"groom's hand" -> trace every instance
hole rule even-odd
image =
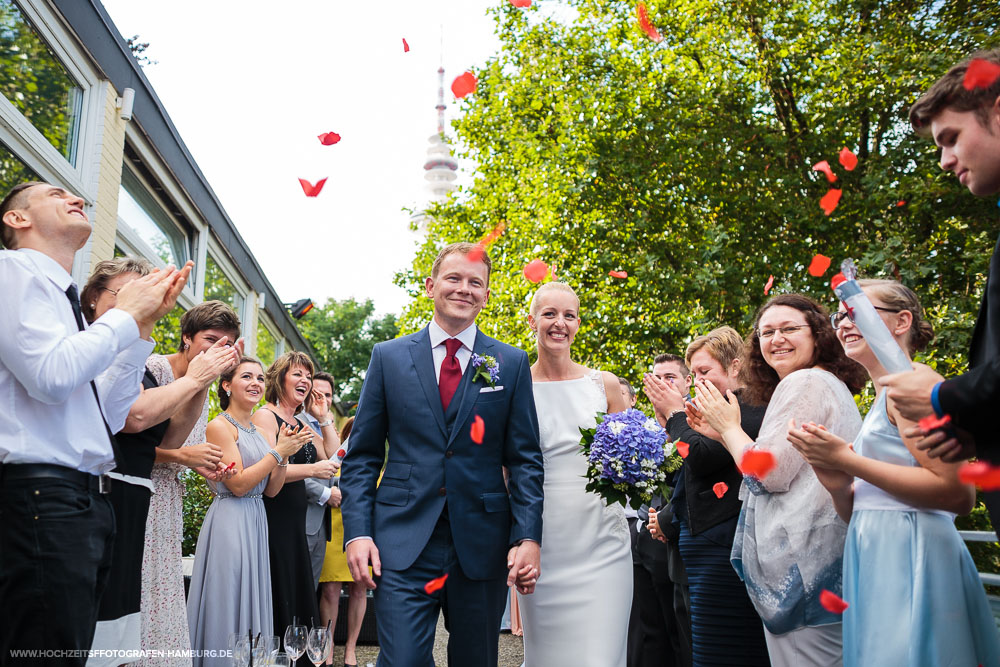
[[[507,580],[508,587],[516,586],[518,591],[522,594],[529,594],[533,592],[540,573],[540,545],[536,542],[529,540],[523,540],[520,545],[511,548],[508,555],[508,562],[509,572]]]
[[[381,576],[381,568],[379,552],[372,539],[368,538],[359,538],[349,543],[346,548],[346,554],[348,565],[352,578],[356,583],[363,584],[369,589],[375,589],[376,585],[372,576],[368,569],[370,564],[376,576]]]

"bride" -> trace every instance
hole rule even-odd
[[[587,461],[580,448],[581,428],[594,428],[597,412],[618,412],[627,409],[615,374],[587,368],[571,360],[571,344],[580,326],[579,299],[566,283],[546,283],[535,292],[530,306],[529,325],[537,337],[538,359],[531,369],[544,461],[544,501],[540,575],[533,594],[519,597],[524,633],[525,667],[551,667],[555,665],[578,665],[625,666],[628,623],[632,596],[632,566],[630,540],[622,506],[607,507],[601,497],[585,491]]]

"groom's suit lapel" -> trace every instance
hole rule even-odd
[[[410,352],[418,378],[433,415],[442,434],[447,437],[448,433],[445,427],[445,421],[433,360],[433,356],[429,339],[428,327],[424,327],[412,340]]]
[[[476,371],[470,359],[462,378],[461,384],[457,390],[455,399],[460,401],[459,408],[448,439],[449,446],[456,437],[462,425],[466,420],[478,397],[480,387],[472,383],[472,378]],[[482,356],[489,354],[489,350],[493,347],[493,340],[485,336],[482,332],[477,330],[473,353]]]

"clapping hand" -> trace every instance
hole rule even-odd
[[[275,448],[281,457],[286,460],[297,452],[312,439],[312,431],[300,425],[294,428],[289,427],[287,424],[282,424],[278,435],[277,444]]]
[[[844,471],[843,467],[849,457],[856,455],[851,444],[827,430],[824,426],[810,422],[802,424],[801,428],[795,428],[794,420],[790,420],[787,438],[792,445],[812,467],[819,481],[831,492],[851,488],[855,476]]]
[[[209,348],[195,356],[190,362],[185,376],[190,377],[203,388],[208,387],[223,373],[229,370],[238,364],[242,351],[241,347],[228,345],[228,336],[223,336]]]
[[[685,409],[685,397],[673,383],[660,378],[647,372],[643,378],[644,392],[649,399],[656,412],[666,418],[675,412]]]
[[[722,441],[722,436],[716,430],[712,428],[693,402],[687,402],[685,409],[688,426],[707,438],[717,441]]]
[[[234,465],[228,465],[221,461],[213,467],[205,466],[192,467],[192,469],[207,479],[216,482],[224,482],[234,477],[237,473]]]
[[[731,390],[727,390],[725,397],[709,380],[698,380],[698,390],[695,405],[710,427],[720,434],[724,434],[727,430],[741,428],[741,410],[735,394]]]

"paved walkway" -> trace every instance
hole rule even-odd
[[[514,636],[509,633],[501,633],[499,639],[499,654],[498,667],[520,667],[523,661],[523,645],[522,638]],[[435,642],[434,654],[435,662],[438,667],[445,667],[447,663],[447,655],[446,651],[448,634],[444,627],[443,615],[439,617]],[[378,646],[359,646],[357,651],[358,663],[359,667],[366,667],[369,663],[374,667],[378,654]],[[336,646],[333,664],[337,666],[343,665],[344,654],[343,646]]]

